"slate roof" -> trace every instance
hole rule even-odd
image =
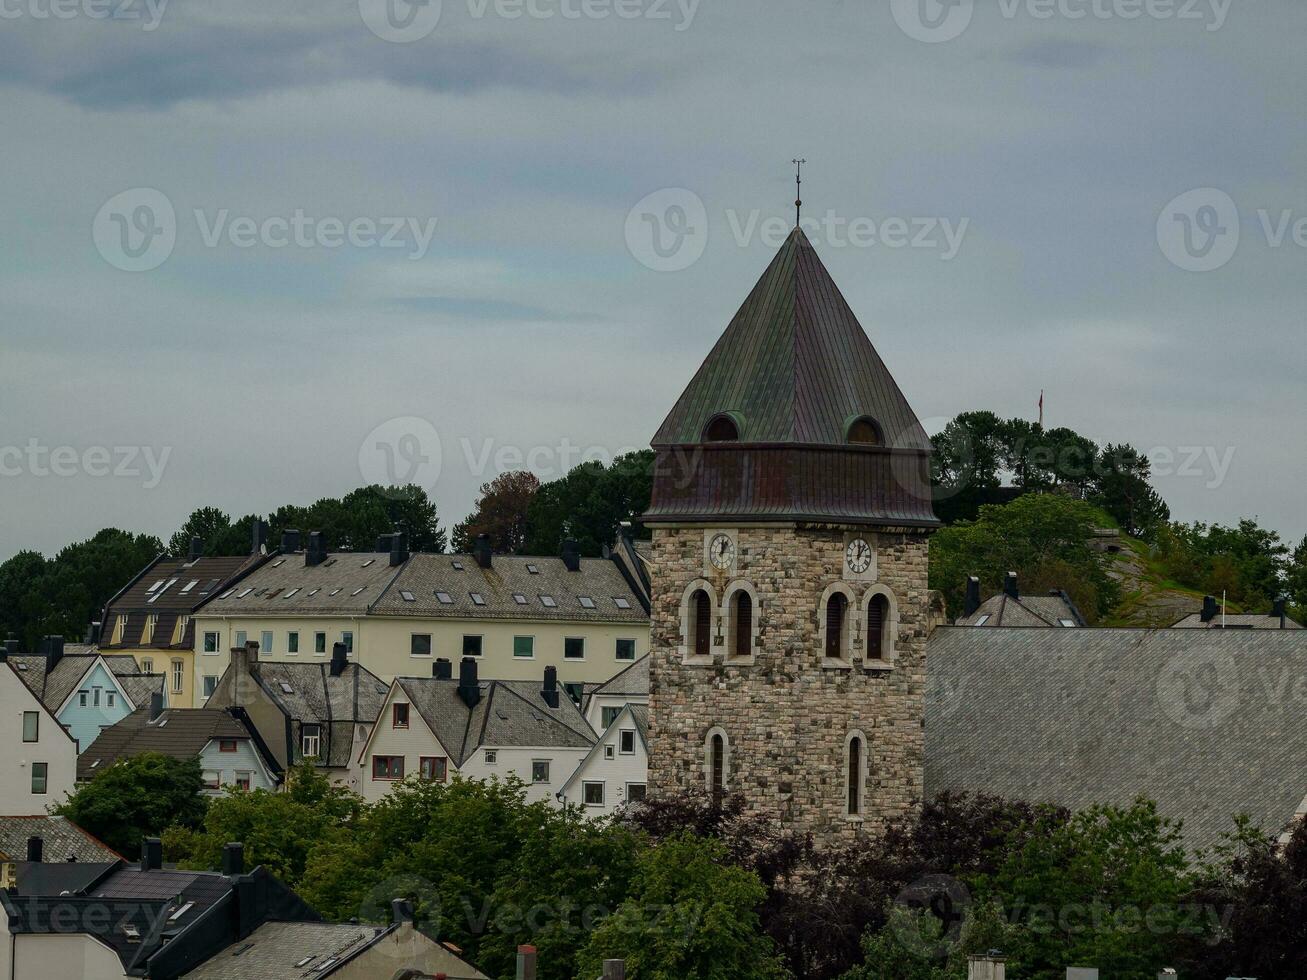
[[[1045,595],[1022,595],[1017,600],[1004,593],[1000,593],[984,601],[971,616],[960,617],[956,622],[957,626],[1012,627],[1055,627],[1064,626],[1061,620],[1070,620],[1075,627],[1083,627],[1085,623],[1076,607],[1060,593]]]
[[[179,617],[191,615],[203,602],[220,592],[226,584],[266,559],[262,554],[234,557],[204,557],[194,560],[162,556],[156,559],[106,605],[102,627],[102,647],[112,648],[194,649],[194,624],[189,622],[178,643],[171,642]],[[127,615],[126,627],[118,644],[112,644],[117,620],[120,615]],[[158,617],[149,643],[142,643],[146,621],[151,614]]]
[[[276,556],[241,579],[237,585],[223,590],[203,606],[203,615],[244,616],[262,616],[313,614],[363,614],[378,599],[403,566],[391,566],[389,554],[369,552],[330,552],[321,564],[306,565],[306,552]]]
[[[329,663],[290,663],[254,662],[249,665],[252,677],[286,715],[297,722],[323,725],[322,743],[327,745],[327,755],[318,760],[320,766],[347,767],[350,763],[354,724],[375,724],[389,688],[385,683],[357,663],[349,662],[340,676],[332,677]]]
[[[588,748],[595,743],[594,733],[573,701],[559,687],[559,708],[552,708],[541,698],[541,681],[480,681],[481,699],[474,708],[469,709],[458,693],[458,680],[400,677],[395,681],[449,754],[451,763],[460,769],[471,755],[481,747],[555,747]]]
[[[148,708],[140,708],[111,727],[105,728],[90,746],[78,756],[77,776],[79,780],[92,778],[96,772],[122,759],[149,752],[181,759],[194,758],[213,739],[250,739],[250,732],[235,718],[223,710],[206,708],[167,708],[154,723],[148,722]],[[276,770],[275,762],[269,766]]]
[[[371,614],[431,618],[486,619],[647,624],[649,619],[642,601],[633,590],[615,561],[602,558],[581,558],[578,572],[570,572],[560,557],[494,556],[490,569],[482,569],[471,555],[416,554],[411,557],[394,583],[370,610]],[[473,593],[482,596],[483,606],[471,598]],[[441,601],[436,592],[447,594],[449,603]],[[524,597],[525,603],[516,602],[514,594]],[[545,596],[552,598],[554,606],[546,605]],[[583,597],[594,605],[582,603]]]
[[[650,693],[650,655],[646,654],[631,664],[606,682],[598,686],[591,692],[591,696],[638,696],[647,698]]]
[[[66,653],[47,674],[48,659],[43,655],[12,655],[8,658],[29,688],[51,711],[56,711],[76,689],[96,660],[96,653]],[[142,674],[134,656],[123,654],[102,654],[107,666],[137,706],[148,706],[150,691],[164,691],[166,678],[161,674]]]
[[[928,797],[945,790],[973,790],[1081,808],[1093,803],[1126,804],[1141,793],[1156,800],[1163,815],[1184,820],[1186,842],[1194,848],[1208,845],[1233,828],[1233,815],[1245,811],[1268,832],[1277,832],[1294,816],[1307,793],[1307,734],[1294,681],[1307,673],[1307,631],[1069,629],[983,629],[946,627],[936,630],[928,643],[924,789]]]
[[[197,980],[284,980],[291,977],[310,976],[329,976],[332,971],[319,972],[321,965],[331,958],[338,966],[340,960],[351,958],[371,946],[390,930],[370,925],[316,922],[267,922],[247,936],[211,957],[198,967],[183,976]]]
[[[929,452],[929,440],[909,404],[802,230],[796,228],[770,263],[651,441],[654,447],[700,443],[708,421],[717,414],[729,411],[738,424],[740,442],[845,445],[847,425],[858,416],[870,416],[880,425],[885,444]]]
[[[32,837],[41,837],[43,841],[43,861],[52,863],[65,862],[70,855],[76,855],[79,863],[94,862],[111,862],[121,859],[120,855],[65,817],[46,815],[27,816],[0,816],[0,860],[25,861],[27,856],[27,840]]]
[[[1282,628],[1279,616],[1247,614],[1229,614],[1224,617],[1224,625],[1220,613],[1210,622],[1204,622],[1201,617],[1201,613],[1194,613],[1173,624],[1171,628],[1184,629],[1218,629],[1222,628],[1268,630],[1302,630],[1303,626],[1287,616]]]

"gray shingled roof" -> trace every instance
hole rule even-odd
[[[90,746],[78,756],[77,779],[88,779],[120,759],[150,752],[181,759],[194,758],[213,739],[250,739],[250,733],[239,721],[223,710],[203,708],[174,708],[165,710],[156,722],[148,723],[148,708],[141,708],[112,726],[105,728]]]
[[[458,694],[458,680],[402,677],[395,679],[411,703],[450,754],[450,761],[458,768],[480,747],[564,747],[587,748],[594,744],[594,734],[577,707],[559,686],[559,708],[550,708],[541,697],[542,684],[538,681],[480,681],[481,700],[470,710]]]
[[[1225,628],[1240,629],[1277,630],[1282,629],[1279,616],[1247,614],[1229,614],[1223,617],[1219,614],[1210,622],[1204,622],[1201,617],[1201,613],[1194,613],[1173,624],[1172,628],[1189,629],[1214,629]],[[1303,626],[1287,616],[1283,628],[1290,630],[1302,630]]]
[[[65,862],[70,855],[76,855],[78,863],[101,862],[113,862],[121,859],[120,855],[65,817],[45,815],[27,816],[0,816],[0,859],[19,861],[26,861],[28,838],[39,837],[43,840],[43,862]]]
[[[389,555],[384,553],[340,552],[329,554],[320,565],[307,565],[305,553],[290,554],[273,559],[203,605],[203,615],[257,616],[337,613],[352,614],[365,613],[403,566],[391,566]]]
[[[144,646],[160,649],[192,649],[194,644],[194,624],[189,622],[178,644],[171,642],[179,617],[189,615],[197,607],[217,593],[231,580],[265,558],[261,554],[235,557],[203,557],[196,559],[159,557],[107,604],[103,626],[103,643],[110,648],[118,617],[127,616],[126,623],[119,645],[134,648]],[[142,644],[145,624],[149,615],[158,616],[149,644]]]
[[[48,661],[44,655],[17,655],[8,657],[23,680],[38,698],[52,711],[56,711],[73,692],[94,663],[96,653],[65,653],[51,672],[46,672]],[[148,705],[149,692],[154,690],[163,691],[165,677],[161,674],[142,674],[136,661],[130,654],[102,654],[106,664],[138,707]]]
[[[1005,593],[999,593],[984,601],[972,615],[959,618],[955,625],[961,626],[1010,627],[1055,627],[1063,625],[1062,620],[1070,620],[1077,626],[1083,625],[1080,615],[1062,595],[1021,595],[1019,599],[1014,599]],[[988,616],[983,625],[979,622]]]
[[[613,696],[639,696],[648,697],[650,692],[650,656],[647,654],[631,664],[608,681],[595,688],[590,695]]]
[[[578,572],[569,572],[560,557],[494,556],[490,569],[482,569],[472,556],[420,554],[412,556],[400,575],[370,611],[378,615],[585,622],[648,623],[647,614],[616,563],[610,559],[582,558]],[[443,603],[436,593],[444,593],[451,601]],[[474,593],[482,597],[483,605],[471,598]],[[554,605],[547,605],[544,597],[552,598]],[[515,601],[515,593],[526,601]],[[620,608],[619,599],[629,608]]]
[[[370,726],[375,723],[388,691],[388,686],[373,674],[356,663],[348,663],[340,676],[332,677],[328,663],[288,663],[254,662],[250,664],[250,673],[286,715],[301,725],[306,723],[323,725],[322,740],[327,746],[327,755],[319,760],[319,765],[330,767],[345,767],[349,765],[353,738],[353,726],[361,723]]]
[[[1184,820],[1186,840],[1193,847],[1208,845],[1233,827],[1233,815],[1245,811],[1268,832],[1278,832],[1295,814],[1307,793],[1307,732],[1294,682],[1307,672],[1307,633],[1302,631],[944,628],[936,630],[929,641],[925,746],[925,790],[928,797],[943,791],[979,791],[1081,808],[1093,803],[1126,804],[1141,793],[1156,800],[1163,815]]]

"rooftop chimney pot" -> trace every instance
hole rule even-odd
[[[488,569],[492,566],[492,550],[489,535],[485,533],[477,534],[474,546],[474,557],[477,563],[480,567]]]
[[[243,844],[239,842],[231,842],[224,845],[222,853],[222,872],[225,877],[232,878],[244,873],[244,863]]]
[[[465,657],[461,659],[458,689],[459,696],[469,708],[473,708],[479,703],[480,697],[477,663],[475,659],[470,657]]]
[[[309,534],[308,545],[305,555],[305,563],[306,567],[321,565],[326,559],[327,551],[324,533],[318,531],[314,531]]]
[[[1012,571],[1006,572],[1004,583],[1004,593],[1011,598],[1019,601],[1020,595],[1017,572]]]
[[[162,869],[162,846],[161,839],[156,837],[146,837],[143,841],[140,865],[142,871],[158,870]]]
[[[562,548],[562,554],[561,556],[565,566],[569,572],[578,572],[580,569],[580,554],[577,542],[573,539],[569,539],[564,540]]]
[[[542,691],[542,698],[549,707],[555,709],[559,708],[559,694],[557,680],[557,669],[553,666],[546,666],[544,673],[544,683]]]
[[[446,658],[437,658],[433,664],[433,677],[437,679],[442,679],[447,680],[452,679],[452,663]]]
[[[964,616],[969,617],[975,613],[981,604],[980,593],[980,579],[976,576],[971,576],[967,578],[964,608]]]
[[[266,552],[267,536],[267,524],[261,519],[256,518],[251,527],[251,554],[257,555]]]
[[[300,550],[301,534],[298,529],[287,529],[282,532],[281,541],[281,550],[283,554],[289,554],[298,552]]]
[[[342,675],[346,668],[348,659],[346,645],[342,642],[336,642],[333,646],[330,667],[330,676],[334,677],[338,677]]]
[[[43,838],[39,836],[30,836],[27,841],[27,862],[40,863],[43,861]]]
[[[391,567],[397,567],[405,563],[409,557],[408,537],[406,532],[398,531],[391,536],[390,553],[390,563]]]
[[[189,561],[194,561],[203,556],[203,542],[201,537],[197,536],[191,536],[188,557]]]
[[[1204,597],[1200,617],[1202,622],[1208,623],[1215,619],[1220,612],[1219,605],[1214,596],[1208,595]]]

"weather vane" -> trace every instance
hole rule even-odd
[[[801,171],[802,165],[806,163],[806,159],[799,159],[797,158],[792,161],[796,166],[796,198],[795,202],[796,212],[796,228],[800,223],[802,201],[801,198]]]

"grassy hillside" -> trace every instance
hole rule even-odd
[[[1099,622],[1099,626],[1148,627],[1169,625],[1201,608],[1203,593],[1167,578],[1158,561],[1151,555],[1149,545],[1122,533],[1119,538],[1121,549],[1118,553],[1103,555],[1109,575],[1120,583],[1122,594],[1121,603]],[[1242,608],[1230,602],[1229,612],[1243,612]]]

